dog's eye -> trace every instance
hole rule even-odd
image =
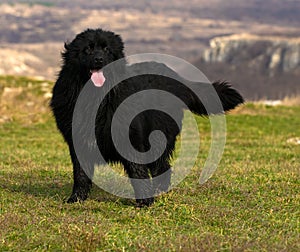
[[[104,52],[109,53],[110,51],[108,47],[104,47],[103,50]]]
[[[90,54],[93,52],[93,47],[90,45],[85,48],[85,53]]]
[[[85,48],[85,53],[90,54],[91,50],[91,48],[89,46]]]

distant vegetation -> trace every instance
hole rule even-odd
[[[279,99],[283,99],[287,97],[300,96],[300,85],[299,81],[300,75],[299,73],[277,73],[271,76],[266,72],[258,72],[252,69],[246,64],[241,64],[237,66],[232,64],[224,63],[204,63],[200,60],[195,62],[195,66],[197,66],[201,71],[205,73],[208,78],[212,81],[220,79],[224,79],[230,81],[234,87],[241,91],[241,92],[248,100],[257,101],[255,100],[271,99],[275,100]]]
[[[4,4],[7,3],[13,6],[14,5],[19,3],[24,4],[31,6],[36,5],[40,5],[48,7],[51,7],[56,5],[56,2],[54,1],[46,1],[36,0],[38,1],[32,0],[27,1],[25,0],[17,0],[15,1],[0,1],[0,4]]]
[[[44,6],[49,7],[55,6],[55,3],[51,2],[36,1],[27,1],[25,2],[31,6],[36,5],[40,5]]]

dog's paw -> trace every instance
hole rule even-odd
[[[76,194],[72,194],[66,202],[70,204],[73,203],[80,201],[79,200]]]
[[[81,202],[87,199],[87,194],[81,193],[72,193],[72,194],[67,201],[67,203],[70,203]]]
[[[141,208],[143,207],[147,207],[153,204],[154,202],[154,198],[152,197],[153,198],[140,199],[136,199],[137,207]]]

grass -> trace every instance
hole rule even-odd
[[[300,146],[286,141],[300,136],[300,106],[280,106],[272,107],[263,105],[247,104],[227,116],[227,144],[218,170],[210,180],[201,187],[198,183],[199,175],[206,158],[210,142],[209,121],[197,116],[201,137],[201,152],[194,168],[187,178],[172,191],[159,197],[152,207],[137,210],[132,200],[121,199],[95,188],[87,202],[69,205],[62,202],[71,194],[72,180],[72,171],[66,144],[56,129],[54,121],[48,109],[40,110],[48,104],[43,95],[48,92],[42,82],[34,81],[25,78],[1,77],[2,95],[0,102],[0,117],[9,118],[0,124],[0,251],[300,251],[300,245],[300,166]],[[18,88],[23,87],[22,99],[18,96],[3,97],[4,87]],[[30,114],[37,114],[34,120],[24,120],[24,109],[28,100],[35,103],[31,107]]]
[[[300,96],[294,95],[296,96],[286,97],[283,99],[283,104],[290,106],[299,106],[300,104]]]

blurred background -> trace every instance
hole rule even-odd
[[[76,34],[87,28],[101,28],[111,30],[121,35],[124,41],[127,55],[146,52],[164,53],[183,58],[198,67],[210,80],[225,79],[231,81],[235,87],[239,89],[248,100],[276,100],[300,95],[300,0],[189,0],[150,0],[128,1],[114,0],[92,1],[80,0],[64,1],[50,0],[12,1],[0,0],[0,76],[26,76],[39,79],[54,81],[61,64],[60,57],[64,42],[72,40]]]

